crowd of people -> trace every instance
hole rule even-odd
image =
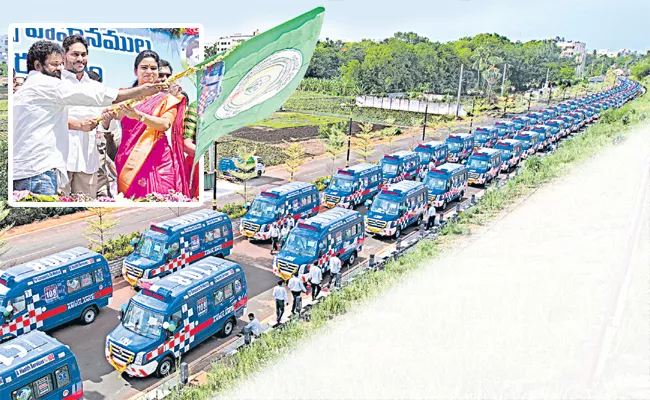
[[[28,74],[26,78],[14,77],[13,126],[13,191],[44,195],[59,195],[98,200],[115,198],[140,199],[152,194],[173,195],[186,200],[198,197],[198,166],[194,166],[194,176],[190,182],[195,152],[197,118],[196,102],[190,104],[187,94],[175,83],[166,81],[174,74],[170,62],[161,59],[155,51],[145,50],[139,53],[134,61],[133,70],[136,79],[130,88],[116,89],[108,88],[101,83],[99,75],[87,69],[89,53],[86,39],[78,34],[65,37],[62,46],[44,39],[35,43],[28,50],[27,64]],[[134,104],[125,101],[131,99],[141,100]]]

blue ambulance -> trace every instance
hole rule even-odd
[[[522,142],[518,140],[512,139],[505,139],[499,141],[494,148],[500,150],[502,153],[502,160],[501,171],[507,172],[517,167],[521,158],[523,150]]]
[[[531,125],[532,125],[530,118],[529,118],[525,116],[515,116],[517,117],[513,117],[511,121],[515,124],[515,127],[518,132],[525,130]]]
[[[353,208],[371,198],[378,192],[382,181],[381,166],[374,164],[364,163],[338,170],[327,184],[323,197],[323,205],[328,208],[338,207],[349,208]]]
[[[578,128],[577,121],[572,117],[567,114],[564,114],[560,116],[556,119],[563,120],[567,128],[568,132],[577,132]]]
[[[436,166],[437,166],[445,162],[447,157],[447,146],[444,142],[438,141],[429,141],[418,145],[414,150],[418,155],[420,159],[420,162],[418,170],[418,175],[422,180],[427,171],[431,162]]]
[[[45,331],[73,320],[78,320],[86,325],[94,322],[101,308],[110,304],[113,292],[111,277],[107,261],[103,256],[85,248],[77,247],[36,260],[5,269],[0,276],[0,341],[15,337],[36,329]]]
[[[485,185],[497,177],[501,169],[502,161],[502,155],[501,150],[489,148],[482,148],[475,151],[469,158],[467,164],[466,163],[469,172],[468,177],[468,184]]]
[[[126,281],[134,287],[144,288],[149,286],[155,281],[167,275],[185,267],[209,255],[224,257],[230,255],[234,242],[232,223],[226,214],[212,210],[200,210],[159,223],[152,223],[149,229],[133,242],[134,252],[125,258],[123,263],[122,274]]]
[[[240,220],[240,231],[242,235],[254,240],[270,240],[270,227],[274,225],[280,228],[290,218],[297,219],[310,217],[318,213],[320,209],[320,196],[315,185],[303,182],[291,182],[263,192],[256,196],[246,214]]]
[[[382,169],[383,185],[386,185],[398,182],[404,180],[414,180],[417,176],[418,169],[420,162],[420,158],[416,152],[403,151],[399,151],[391,154],[385,154],[380,163]]]
[[[444,210],[450,202],[455,200],[462,201],[466,189],[468,185],[468,177],[469,171],[465,165],[452,163],[446,163],[427,173],[424,183],[428,191],[429,201],[430,205]]]
[[[530,130],[538,133],[539,135],[538,142],[537,151],[543,151],[546,147],[551,145],[553,136],[552,132],[552,128],[549,126],[537,124],[530,128]]]
[[[455,133],[449,135],[446,140],[446,143],[448,147],[448,151],[447,162],[456,162],[460,163],[466,160],[473,149],[474,143],[474,135],[467,133]]]
[[[551,119],[553,120],[549,120],[544,124],[551,127],[555,134],[556,140],[557,141],[558,141],[562,138],[568,135],[571,129],[567,129],[565,121],[558,119]]]
[[[165,277],[156,282],[147,289],[143,289],[122,306],[120,312],[120,324],[107,336],[105,346],[105,358],[118,372],[137,377],[145,377],[155,373],[157,377],[164,377],[174,370],[175,362],[179,357],[214,335],[229,336],[237,324],[237,319],[245,314],[248,298],[246,280],[243,269],[237,264],[228,260],[212,257],[207,257],[192,265]]]
[[[334,255],[349,265],[353,265],[363,248],[365,240],[363,215],[356,211],[337,207],[327,211],[301,222],[292,230],[280,252],[275,255],[273,262],[273,273],[287,281],[294,272],[298,272],[303,281],[307,281],[307,275],[312,265],[318,265],[324,272],[329,270],[329,260]]]
[[[0,344],[0,400],[83,400],[82,380],[77,362],[73,354],[68,347],[62,344],[55,339],[40,331],[34,331],[4,343]]]
[[[527,159],[527,157],[536,153],[539,141],[539,135],[537,132],[529,131],[524,131],[517,134],[514,139],[522,142],[522,150],[523,148],[522,157],[523,159]]]
[[[498,131],[498,136],[499,140],[512,138],[516,132],[515,124],[510,121],[499,121],[494,124]]]
[[[474,132],[474,148],[489,147],[493,147],[497,140],[499,136],[499,132],[498,128],[494,127],[478,127]]]
[[[373,235],[389,237],[394,236],[397,240],[401,235],[402,231],[412,224],[420,224],[424,217],[427,207],[427,190],[423,183],[419,182],[404,181],[389,186],[383,189],[373,200],[366,216],[366,233]]]

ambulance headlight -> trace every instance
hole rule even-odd
[[[141,365],[143,365],[144,354],[146,353],[142,352],[138,352],[135,358],[134,364]]]
[[[269,231],[270,229],[270,225],[266,224],[262,224],[260,228],[260,231],[265,232]]]

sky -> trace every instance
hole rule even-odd
[[[641,51],[650,50],[650,0],[644,0],[434,0],[401,0],[397,1],[377,0],[275,0],[216,1],[212,0],[154,1],[113,0],[105,2],[62,2],[35,0],[24,2],[5,0],[0,13],[0,26],[6,32],[10,23],[19,22],[45,23],[49,22],[72,23],[114,22],[137,23],[202,23],[209,41],[236,33],[251,33],[256,29],[265,31],[321,4],[327,10],[321,37],[348,41],[357,41],[363,39],[383,39],[398,31],[413,31],[434,41],[444,42],[481,33],[498,33],[514,40],[544,39],[558,36],[587,43],[587,49],[602,49],[617,50],[623,48]]]

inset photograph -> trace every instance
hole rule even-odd
[[[202,26],[198,24],[156,27],[126,24],[82,26],[74,24],[37,25],[15,24],[10,26],[8,63],[13,85],[9,98],[9,203],[13,206],[136,206],[149,205],[200,206],[202,162],[195,163],[197,87],[191,75],[182,73],[203,60]]]

